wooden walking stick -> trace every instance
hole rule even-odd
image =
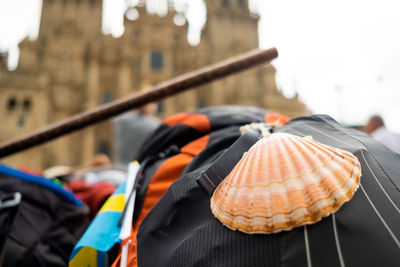
[[[97,107],[87,111],[77,114],[66,119],[44,127],[25,136],[13,139],[0,144],[0,158],[29,148],[43,143],[104,120],[129,110],[143,106],[151,102],[158,101],[167,97],[221,78],[250,68],[258,65],[268,63],[279,55],[275,47],[267,50],[256,49],[239,55],[179,76],[158,84],[154,86],[147,91],[135,93],[131,95]]]

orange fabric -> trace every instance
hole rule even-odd
[[[131,240],[128,256],[128,266],[137,266],[137,242],[136,238],[140,224],[169,187],[181,174],[183,170],[190,161],[206,147],[209,139],[209,135],[207,135],[194,141],[181,148],[181,153],[170,158],[163,163],[154,175],[148,187],[140,215],[134,227],[133,227],[131,236],[122,242],[125,243],[129,240]],[[116,267],[119,266],[120,253],[118,257],[115,261],[112,266]]]
[[[164,123],[173,126],[179,124],[183,124],[188,126],[200,132],[205,132],[210,131],[211,127],[211,125],[209,120],[206,115],[198,114],[182,113],[178,113],[167,118],[162,122]]]
[[[17,168],[19,169],[19,170],[25,173],[31,174],[39,176],[44,176],[43,172],[42,171],[27,167],[23,166],[21,166]]]
[[[265,115],[265,121],[270,124],[272,124],[276,126],[281,126],[285,124],[286,123],[291,120],[291,118],[287,116],[277,113],[270,113]]]

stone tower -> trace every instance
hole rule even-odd
[[[40,33],[38,39],[34,41],[24,40],[20,45],[20,59],[17,71],[8,72],[4,69],[0,76],[0,107],[7,112],[1,112],[1,119],[7,126],[0,136],[1,141],[22,135],[53,122],[57,121],[82,111],[87,104],[87,93],[90,86],[90,73],[87,65],[92,43],[96,43],[97,37],[101,35],[101,2],[92,0],[43,0],[43,7],[40,26]],[[63,137],[56,141],[7,158],[5,162],[12,165],[21,165],[39,168],[56,164],[76,164],[82,159],[80,141],[83,133],[75,133],[68,137]]]
[[[258,36],[257,27],[259,17],[255,14],[251,14],[248,9],[248,0],[206,0],[207,12],[207,27],[203,35],[206,37],[210,47],[214,51],[213,55],[218,59],[227,55],[235,54],[258,47]]]
[[[43,6],[39,36],[35,41],[24,40],[20,45],[20,62],[17,70],[11,72],[0,68],[0,120],[7,127],[0,131],[0,142],[25,134],[40,127],[137,91],[164,80],[242,52],[258,47],[257,16],[249,12],[247,0],[206,0],[207,10],[207,23],[203,31],[200,43],[195,48],[189,45],[186,37],[187,25],[179,27],[172,22],[176,12],[171,10],[163,17],[148,13],[143,5],[135,7],[139,14],[139,19],[132,21],[125,18],[125,32],[119,39],[101,33],[101,0],[43,0]],[[290,100],[283,97],[277,90],[275,83],[275,69],[271,66],[248,71],[165,100],[159,103],[159,115],[163,117],[178,112],[192,110],[199,107],[227,104],[253,105],[275,110],[290,116],[304,115],[307,109],[296,99]],[[5,158],[4,162],[13,165],[22,165],[39,169],[57,165],[76,165],[92,159],[95,154],[100,152],[112,154],[112,140],[109,122],[104,122],[39,147]]]

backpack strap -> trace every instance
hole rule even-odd
[[[261,130],[256,129],[250,129],[230,146],[207,170],[202,172],[200,177],[196,179],[197,182],[210,197],[217,187],[227,175],[231,172],[233,168],[242,157],[245,152],[259,140],[262,138]]]

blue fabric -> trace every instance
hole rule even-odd
[[[119,219],[121,215],[121,212],[106,211],[98,214],[79,241],[76,245],[75,249],[87,246],[97,248],[95,249],[99,251],[106,252],[116,243],[120,242],[119,236],[121,228],[117,226]]]
[[[46,178],[39,176],[26,173],[14,168],[7,166],[3,164],[0,164],[0,174],[2,174],[16,178],[24,181],[30,183],[34,184],[53,192],[59,196],[64,200],[72,204],[79,206],[83,206],[83,203],[71,192],[66,190],[60,185]]]
[[[125,205],[125,194],[126,182],[125,182],[119,186],[112,196],[109,197],[100,210],[75,247],[70,257],[69,266],[73,267],[78,266],[88,266],[105,267],[107,252],[116,244],[121,242],[119,235],[121,231],[121,227],[118,226],[118,222]]]

